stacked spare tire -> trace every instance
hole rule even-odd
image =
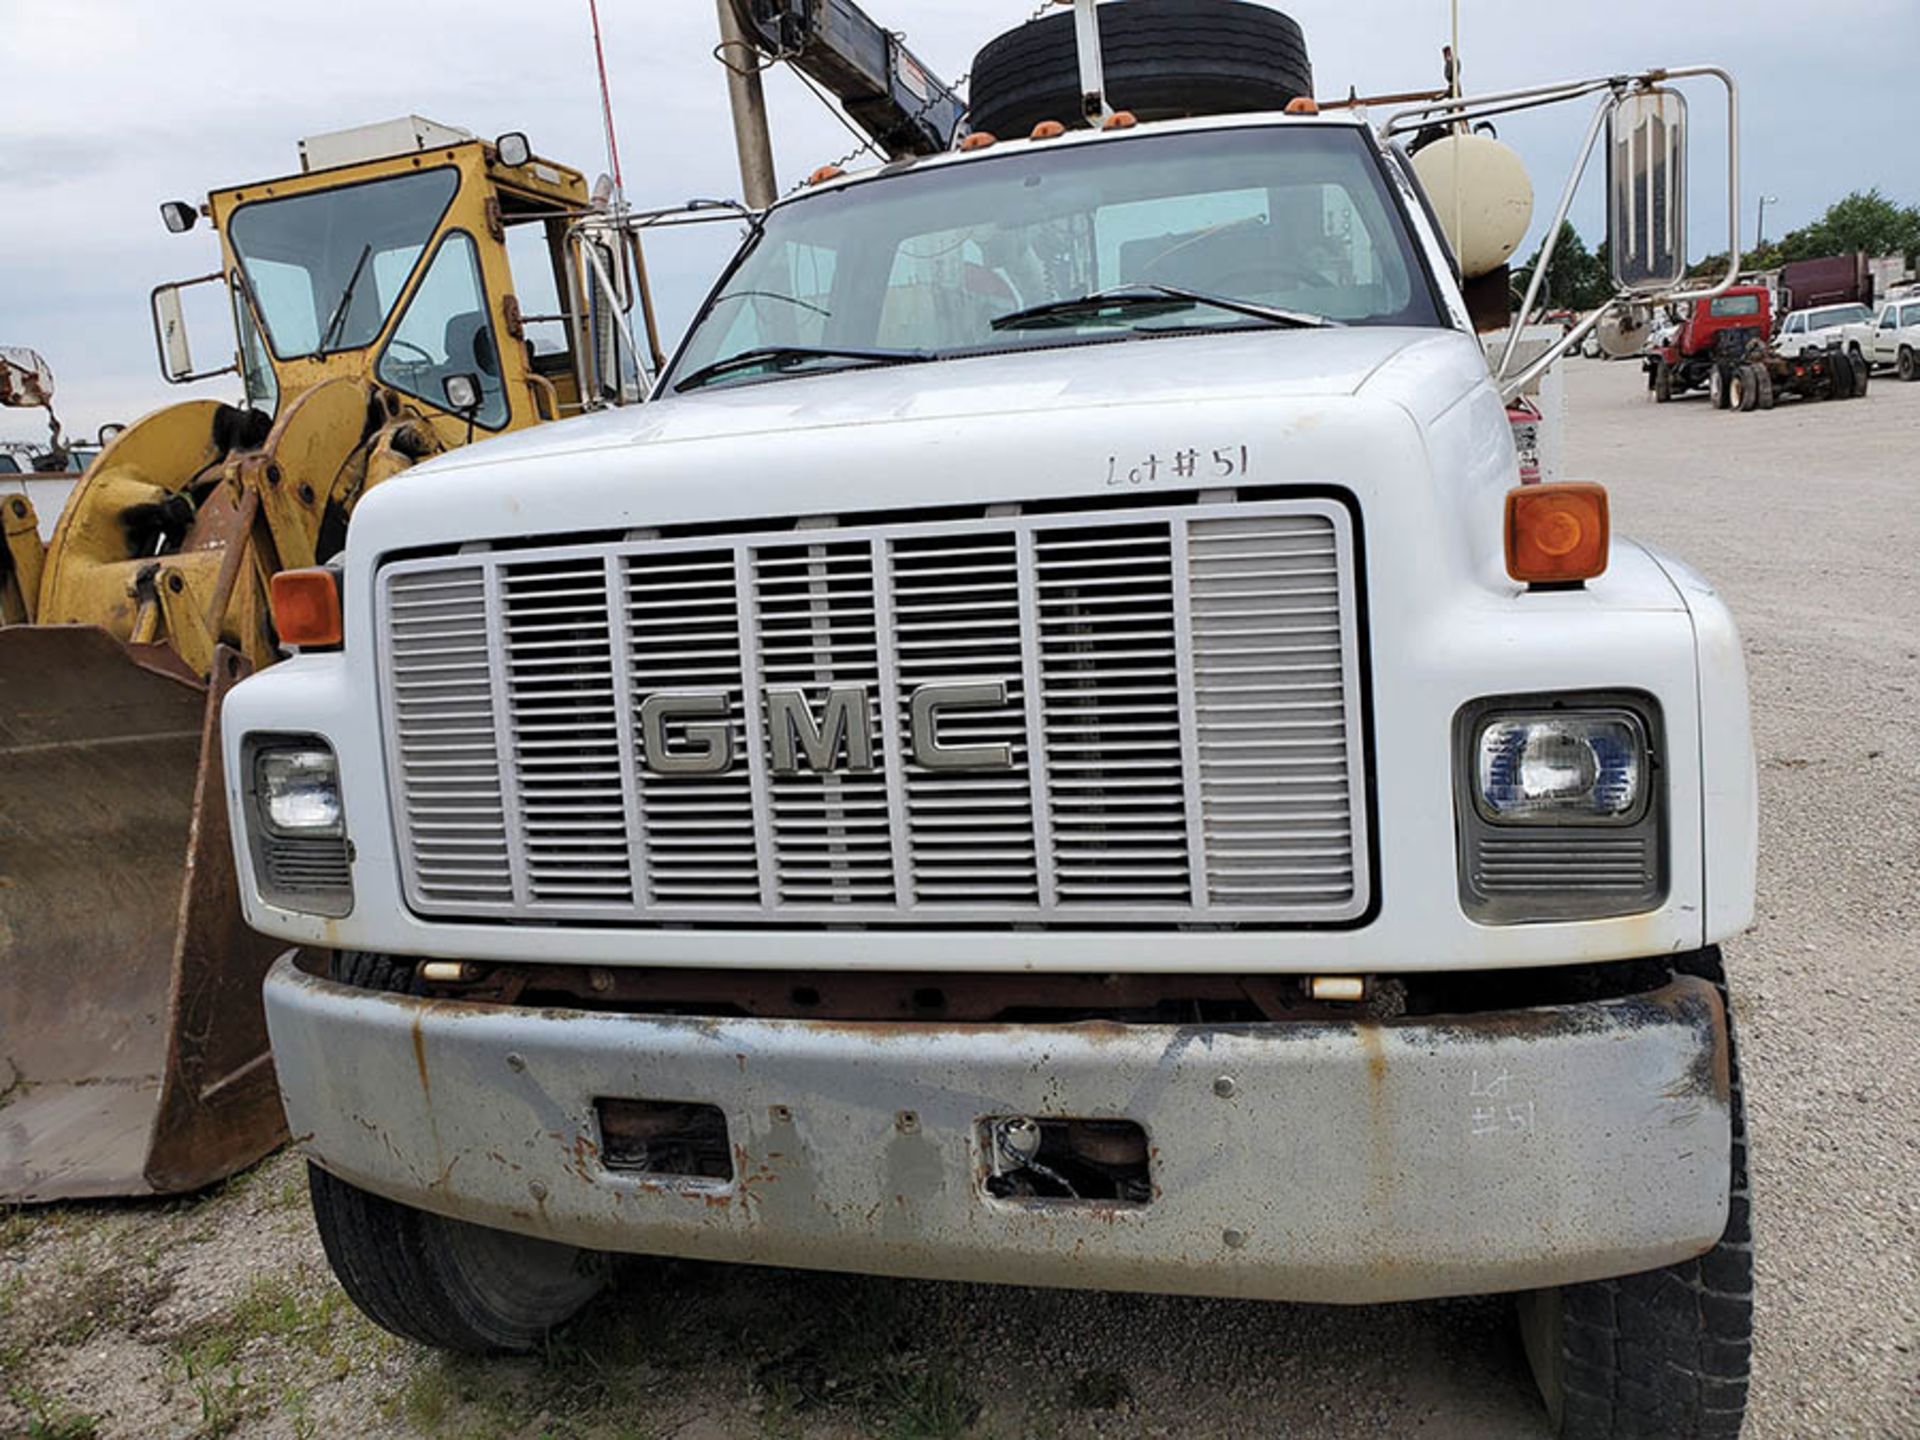
[[[1122,0],[1100,9],[1101,46],[1106,96],[1112,109],[1129,111],[1142,121],[1284,109],[1291,100],[1312,95],[1312,73],[1302,29],[1291,17],[1247,0]],[[1022,137],[1048,119],[1072,126],[1085,123],[1073,13],[1065,9],[1002,34],[977,53],[971,72],[969,126],[1005,138]]]

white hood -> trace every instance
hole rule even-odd
[[[1476,346],[1453,331],[1355,326],[1281,333],[1263,330],[1102,344],[1079,344],[929,363],[857,369],[717,386],[517,433],[456,452],[427,466],[433,473],[632,445],[726,438],[893,421],[999,419],[1024,413],[1191,402],[1260,402],[1355,395],[1393,361],[1415,350],[1422,352],[1423,402],[1445,408],[1485,371]],[[1437,372],[1448,372],[1441,396],[1430,391]]]

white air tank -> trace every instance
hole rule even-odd
[[[1524,238],[1532,219],[1533,193],[1530,179],[1517,152],[1491,135],[1454,133],[1427,145],[1413,155],[1413,164],[1467,279],[1483,276],[1506,262]]]

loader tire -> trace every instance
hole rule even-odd
[[[1131,0],[1100,10],[1101,47],[1107,99],[1112,110],[1128,110],[1142,120],[1284,109],[1291,100],[1312,94],[1312,74],[1302,30],[1290,17],[1247,0]],[[1025,24],[992,40],[977,54],[971,72],[969,127],[1005,138],[1025,138],[1037,123],[1051,119],[1072,126],[1084,123],[1074,15],[1065,11]]]
[[[1776,405],[1776,395],[1771,372],[1763,364],[1756,367],[1759,385],[1759,408],[1763,411],[1770,411]]]
[[[1853,383],[1852,394],[1854,398],[1864,398],[1868,392],[1871,375],[1871,367],[1864,357],[1857,350],[1849,355],[1849,365],[1852,373]]]
[[[537,1349],[551,1332],[578,1313],[605,1285],[605,1257],[588,1251],[430,1214],[367,1192],[309,1164],[310,1198],[327,1260],[347,1295],[371,1320],[395,1334],[427,1346],[471,1354],[523,1353]]]
[[[1645,1273],[1521,1295],[1520,1318],[1528,1355],[1559,1440],[1614,1440],[1657,1436],[1669,1440],[1733,1440],[1741,1432],[1751,1363],[1753,1255],[1743,1091],[1729,1010],[1731,1160],[1728,1217],[1722,1236],[1713,1248],[1697,1258]],[[1726,986],[1718,951],[1708,949],[1678,968],[1714,981],[1726,1001]]]
[[[1742,412],[1753,412],[1759,405],[1759,389],[1756,368],[1753,364],[1745,364],[1736,368],[1729,382],[1728,395],[1729,408]]]
[[[1832,399],[1854,398],[1854,373],[1849,357],[1837,351],[1827,354],[1827,362],[1832,384]]]
[[[1915,353],[1911,348],[1903,346],[1899,352],[1897,362],[1897,373],[1900,380],[1909,383],[1920,378],[1920,362],[1916,361]]]

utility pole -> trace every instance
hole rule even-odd
[[[756,49],[742,29],[732,0],[716,0],[721,38],[719,54],[727,73],[727,82],[745,203],[756,211],[770,206],[777,198],[774,161]]]

